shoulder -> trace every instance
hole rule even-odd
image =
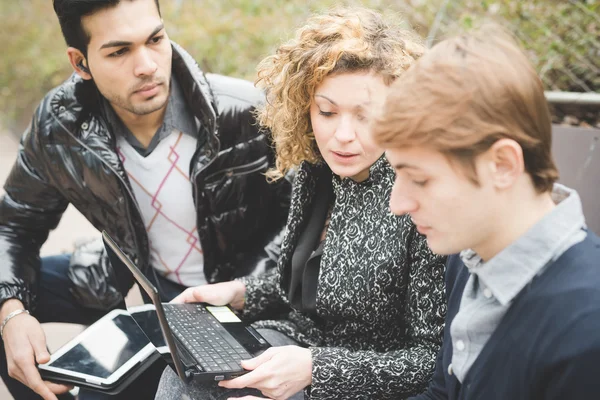
[[[259,146],[264,153],[268,152],[269,140],[265,140],[269,135],[262,135],[268,131],[259,126],[255,116],[256,107],[263,101],[262,92],[254,87],[251,82],[240,79],[214,74],[205,74],[217,112],[217,125],[222,146],[229,147],[241,142],[252,142],[258,137],[259,141],[251,146]]]
[[[586,293],[590,296],[600,296],[600,273],[599,269],[600,249],[600,239],[593,232],[589,232],[583,241],[576,244],[571,247],[565,252],[545,270],[541,276],[539,284],[540,293],[549,297],[564,296],[577,299]]]
[[[554,262],[525,289],[520,299],[517,299],[515,305],[519,306],[523,312],[528,312],[535,316],[536,329],[541,329],[552,337],[556,337],[559,343],[567,342],[573,339],[573,347],[582,348],[588,345],[600,347],[600,337],[597,333],[600,329],[600,274],[598,262],[600,255],[600,242],[595,234],[589,233],[585,240],[573,246]],[[569,347],[561,344],[564,349]]]
[[[80,120],[84,112],[89,112],[80,101],[81,96],[86,97],[84,92],[87,88],[86,82],[77,75],[73,73],[68,79],[58,86],[52,89],[43,97],[38,106],[33,117],[32,122],[24,138],[32,141],[42,140],[58,134],[65,129],[72,129]],[[58,129],[59,126],[64,129]]]
[[[246,107],[246,108],[255,107],[264,101],[264,96],[262,91],[258,89],[249,81],[237,78],[216,74],[207,73],[206,78],[219,108]]]

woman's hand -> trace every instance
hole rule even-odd
[[[244,305],[244,300],[246,288],[242,282],[238,281],[230,281],[219,283],[199,286],[187,289],[171,301],[173,303],[191,303],[202,302],[218,306],[229,305],[233,308],[239,310],[243,309]]]
[[[281,347],[271,347],[259,356],[249,360],[242,361],[242,367],[250,372],[232,380],[219,382],[219,386],[232,389],[238,389],[248,387],[258,389],[266,396],[272,399],[280,400],[287,399],[311,384],[312,380],[312,358],[310,350],[297,346],[283,346]]]

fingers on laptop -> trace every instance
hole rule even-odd
[[[273,348],[269,348],[258,356],[248,360],[242,360],[241,363],[242,367],[247,370],[254,370],[259,366],[272,358],[274,354]]]
[[[194,302],[193,289],[195,288],[188,288],[185,290],[180,294],[171,300],[171,303],[185,303]]]
[[[188,288],[170,302],[174,303],[192,303],[201,302],[216,305],[227,305],[233,296],[233,292],[229,290],[228,285],[218,284],[210,284],[189,288]]]
[[[248,387],[257,388],[262,388],[263,381],[270,379],[272,374],[269,369],[263,369],[255,370],[260,366],[271,360],[276,353],[275,348],[269,348],[260,355],[249,360],[242,360],[242,366],[244,369],[252,371],[234,379],[219,382],[219,386],[220,386],[232,389],[239,389]]]

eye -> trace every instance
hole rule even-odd
[[[124,47],[114,52],[109,54],[108,56],[111,57],[118,57],[123,55],[127,52],[128,48]]]
[[[164,36],[160,35],[162,36],[156,36],[151,39],[150,38],[150,43],[155,44],[157,44],[161,42],[164,37]]]
[[[326,116],[324,117],[329,117],[333,115],[335,113],[331,112],[327,112],[319,110],[319,115]]]
[[[412,182],[416,185],[420,187],[425,187],[428,182],[428,180],[413,180]]]

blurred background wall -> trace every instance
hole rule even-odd
[[[399,14],[431,44],[452,33],[471,28],[484,19],[493,19],[507,26],[521,40],[549,91],[587,92],[600,92],[600,3],[596,0],[371,0],[354,1],[310,0],[161,0],[161,7],[170,37],[182,45],[193,55],[204,70],[254,80],[256,64],[265,56],[273,52],[279,42],[290,37],[291,33],[312,13],[337,5],[362,5]],[[62,82],[71,72],[65,53],[66,46],[62,38],[51,0],[0,0],[0,35],[2,43],[0,53],[0,122],[6,129],[20,133],[28,122],[33,110],[41,98],[48,90]],[[566,123],[599,125],[597,108],[592,108],[587,115],[572,111]],[[565,122],[565,112],[560,111],[556,113],[556,122]]]

